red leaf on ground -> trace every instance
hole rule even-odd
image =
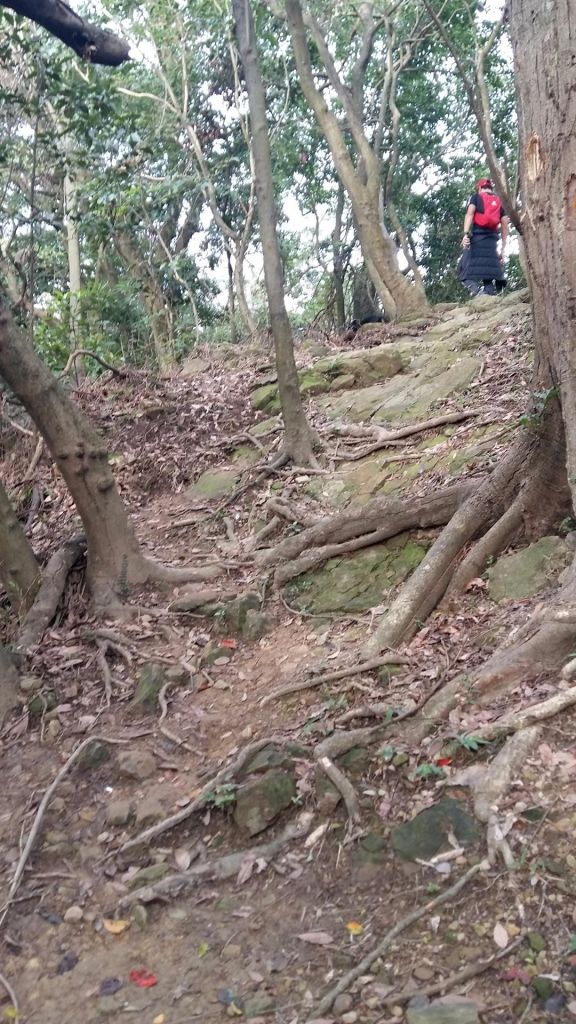
[[[141,988],[149,988],[155,986],[157,983],[157,979],[155,975],[143,969],[138,970],[132,970],[129,975],[129,980]]]
[[[512,966],[501,974],[501,980],[510,981],[519,980],[522,984],[527,985],[531,983],[531,975],[520,967]]]
[[[440,767],[448,766],[448,765],[452,764],[453,758],[451,757],[440,757],[435,760],[436,765]]]
[[[238,645],[236,639],[224,639],[220,641],[219,646],[230,649],[236,649]]]

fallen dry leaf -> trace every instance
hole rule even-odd
[[[333,943],[333,938],[329,933],[320,931],[316,932],[313,931],[299,934],[298,933],[297,938],[305,942],[320,945],[329,945]]]
[[[103,919],[103,927],[111,934],[116,935],[120,935],[129,928],[131,923],[130,920],[124,919]]]
[[[505,949],[509,942],[509,936],[505,926],[498,922],[494,927],[493,936],[494,941],[500,949]]]
[[[177,867],[182,871],[186,871],[190,865],[192,858],[190,852],[185,848],[179,848],[174,851],[174,860]]]

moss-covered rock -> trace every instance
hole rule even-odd
[[[296,785],[292,775],[283,770],[272,770],[261,776],[248,782],[238,790],[234,815],[236,823],[252,836],[261,832],[277,818],[281,812],[291,806],[296,795]]]
[[[571,553],[563,540],[556,536],[548,536],[541,539],[522,550],[499,558],[496,563],[488,572],[490,596],[496,601],[509,599],[522,600],[537,594],[551,585],[561,572],[571,562]]]
[[[185,498],[196,498],[216,499],[224,497],[233,491],[241,477],[238,470],[215,469],[217,470],[208,470],[201,474],[194,484],[185,491]]]
[[[300,370],[298,374],[301,393],[306,396],[357,386],[367,385],[387,379],[401,372],[406,364],[398,345],[382,345],[367,349],[355,350],[317,360],[312,366]],[[251,402],[254,408],[271,412],[279,410],[278,387],[277,382],[267,382],[251,393]]]
[[[416,541],[408,534],[401,534],[385,543],[373,546],[349,556],[332,559],[316,572],[301,575],[287,585],[286,595],[290,603],[300,609],[317,613],[347,611],[364,611],[380,604],[390,589],[407,577],[420,562],[425,555],[427,544],[426,540]]]
[[[441,850],[449,847],[448,834],[453,832],[457,840],[463,845],[469,845],[477,841],[480,835],[478,823],[467,813],[457,801],[449,797],[444,797],[417,815],[411,820],[393,829],[391,836],[392,846],[401,857],[412,860],[420,859],[427,860],[434,856]]]

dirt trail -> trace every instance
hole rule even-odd
[[[338,716],[375,698],[401,710],[465,667],[472,667],[503,637],[524,623],[539,597],[497,605],[486,598],[484,581],[476,581],[453,612],[437,614],[404,651],[409,663],[390,679],[371,674],[308,690],[262,706],[261,699],[313,666],[337,668],[369,638],[373,619],[369,611],[317,616],[290,611],[279,597],[269,593],[264,608],[270,628],[256,641],[227,631],[217,618],[166,611],[173,594],[149,591],[130,597],[144,609],[132,624],[104,623],[126,647],[128,658],[110,653],[112,702],[106,706],[101,665],[78,574],[71,579],[65,607],[35,655],[30,669],[57,695],[41,716],[14,715],[3,731],[0,860],[2,889],[6,892],[41,796],[75,745],[92,732],[124,741],[108,758],[74,769],[56,791],[4,927],[1,972],[17,992],[21,1019],[53,1024],[133,1019],[151,1024],[248,1020],[265,1024],[305,1024],[325,993],[372,949],[395,923],[445,890],[485,853],[484,834],[461,848],[448,829],[443,858],[402,859],[393,847],[393,830],[445,796],[471,810],[468,789],[449,785],[458,770],[487,762],[495,748],[468,749],[453,742],[466,726],[466,709],[442,732],[414,749],[352,749],[345,764],[360,799],[362,823],[350,833],[344,809],[318,775],[312,744],[333,733]],[[519,771],[501,809],[519,867],[512,874],[497,867],[479,874],[456,898],[409,929],[336,1002],[321,1020],[363,1024],[403,1023],[412,996],[411,1023],[426,1024],[415,1013],[431,985],[435,999],[449,978],[468,966],[477,977],[448,983],[449,998],[466,996],[487,1024],[574,1018],[575,966],[570,955],[576,870],[571,840],[575,822],[572,780],[576,767],[576,719],[570,711],[547,728]],[[98,385],[82,394],[118,448],[117,469],[144,545],[164,561],[233,559],[233,548],[253,531],[269,495],[279,491],[318,513],[322,502],[305,490],[311,479],[287,475],[243,496],[228,510],[233,536],[211,504],[185,497],[185,489],[208,465],[230,466],[234,448],[221,448],[221,435],[243,432],[255,420],[247,399],[254,373],[244,366],[224,389],[225,371],[207,371],[199,382],[144,380],[136,417],[133,393]],[[217,787],[201,812],[145,847],[108,857],[148,822],[182,809],[242,746],[263,737],[281,735],[296,745],[291,758],[297,788],[290,804],[266,830],[252,837],[234,821],[233,791]],[[196,854],[208,859],[268,841],[305,809],[313,812],[314,843],[298,838],[268,863],[244,864],[237,879],[204,882],[172,898],[119,911],[139,868],[183,870]],[[147,662],[184,672],[166,692],[167,716],[132,702],[139,671]],[[39,517],[33,532],[39,549],[68,528],[68,501],[46,462],[40,468],[39,486],[51,489],[51,513]],[[487,345],[478,386],[517,393],[523,380],[498,350]],[[262,586],[248,560],[217,580],[241,590]],[[541,699],[554,689],[554,679],[529,680],[513,701]],[[190,679],[182,668],[224,640],[219,656]],[[473,1020],[457,998],[446,1011],[446,1022]],[[526,933],[531,933],[487,971],[485,962]],[[474,707],[468,716],[475,727],[495,713]],[[111,808],[121,802],[128,809],[124,823],[114,823]],[[466,447],[465,431],[450,442],[454,454]],[[197,522],[173,528],[186,515]]]

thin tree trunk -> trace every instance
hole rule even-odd
[[[230,341],[234,344],[237,340],[236,316],[235,303],[234,280],[234,272],[231,257],[229,245],[226,243],[226,252],[228,279],[228,311],[230,331]]]
[[[20,615],[29,609],[37,592],[40,580],[40,569],[35,556],[24,531],[16,515],[4,486],[0,482],[0,579],[17,614]]]
[[[266,116],[266,99],[257,55],[253,20],[249,0],[233,0],[232,4],[239,50],[244,68],[250,110],[259,222],[263,249],[265,280],[271,324],[274,339],[279,392],[285,430],[284,448],[287,455],[299,464],[305,465],[313,461],[312,446],[312,435],[303,410],[294,355],[292,333],[285,305],[283,271],[277,233],[272,164]]]
[[[125,263],[128,272],[140,285],[142,292],[142,300],[149,317],[155,358],[160,371],[165,372],[171,369],[175,364],[171,320],[165,297],[160,283],[154,271],[141,253],[129,231],[121,230],[115,233],[116,246],[121,257]]]
[[[79,409],[68,397],[55,378],[36,353],[27,338],[14,324],[7,309],[0,306],[0,374],[26,409],[42,434],[70,491],[84,526],[88,542],[88,581],[97,599],[100,592],[112,592],[124,583],[141,582],[149,575],[114,480],[103,441]]]
[[[352,162],[345,139],[337,119],[328,106],[323,95],[315,85],[301,7],[299,0],[286,0],[286,13],[297,70],[302,90],[317,119],[320,129],[329,146],[337,173],[350,199],[359,241],[368,270],[385,309],[394,317],[429,309],[423,287],[418,282],[410,283],[399,270],[395,245],[382,224],[380,215],[381,163],[365,139],[362,148],[362,169],[358,172]]]
[[[84,347],[81,328],[81,291],[82,287],[81,272],[80,244],[77,214],[77,196],[76,183],[67,171],[64,178],[64,220],[66,231],[69,277],[69,311],[70,345],[71,351]],[[75,362],[74,370],[78,379],[86,376],[84,360],[80,356]]]
[[[344,325],[346,319],[344,289],[344,269],[342,228],[344,205],[344,189],[339,183],[335,216],[335,224],[332,234],[333,272],[333,281],[336,323],[338,327]]]

